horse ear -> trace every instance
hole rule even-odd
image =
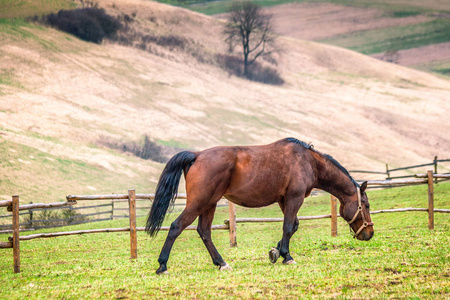
[[[362,184],[360,189],[361,193],[364,193],[367,187],[368,183],[367,181],[364,181]]]

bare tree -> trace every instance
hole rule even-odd
[[[258,58],[264,56],[270,56],[270,54],[274,52],[274,36],[271,32],[271,15],[264,13],[260,6],[250,1],[237,1],[233,2],[229,11],[228,21],[223,32],[226,36],[226,40],[229,44],[229,51],[233,52],[235,46],[241,46],[244,59],[244,76],[248,77],[249,73],[248,67]]]

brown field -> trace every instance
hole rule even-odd
[[[429,21],[436,17],[436,13],[430,14],[421,14],[414,16],[399,18],[390,17],[384,10],[375,8],[367,8],[346,6],[328,3],[290,3],[271,7],[266,9],[273,17],[274,31],[280,35],[292,37],[298,39],[315,41],[352,33],[360,31],[422,23]],[[396,63],[407,66],[446,60],[450,58],[450,50],[447,42],[438,44],[399,51]],[[438,11],[448,9],[448,8],[443,2],[435,1],[433,3],[423,4],[424,8]],[[383,58],[384,53],[372,55],[376,58]],[[422,7],[420,3],[410,3],[409,5]]]
[[[267,11],[273,15],[274,31],[280,35],[289,36],[299,39],[312,40],[319,40],[363,30],[367,30],[425,22],[432,18],[423,15],[413,16],[402,18],[395,18],[386,16],[382,10],[371,8],[362,8],[346,6],[328,3],[291,3],[267,8]]]

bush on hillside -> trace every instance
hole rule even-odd
[[[267,84],[278,85],[282,85],[285,81],[281,77],[279,73],[276,69],[269,67],[263,66],[257,62],[255,62],[251,65],[249,67],[247,76],[244,76],[243,71],[243,60],[235,56],[219,54],[217,58],[219,65],[230,74],[240,77],[243,77],[253,81],[259,82]]]
[[[119,20],[109,15],[102,9],[92,7],[90,8],[86,8],[71,10],[61,10],[57,13],[52,13],[44,17],[43,21],[49,25],[76,36],[86,41],[98,43],[102,43],[103,38],[113,36],[121,26],[121,24]]]
[[[164,154],[164,149],[153,141],[151,141],[147,135],[145,135],[143,144],[132,141],[118,141],[104,136],[100,136],[98,143],[103,146],[113,149],[121,151],[125,153],[130,153],[134,155],[143,159],[156,161],[157,162],[163,163],[168,161],[167,157]]]
[[[285,82],[281,77],[278,71],[275,69],[271,67],[265,67],[259,64],[255,63],[253,63],[249,68],[249,73],[247,77],[250,80],[267,84],[277,85],[281,85],[285,83]]]

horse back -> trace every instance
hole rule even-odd
[[[188,199],[190,194],[195,194],[196,198],[203,197],[205,202],[209,199],[219,199],[224,196],[236,204],[249,207],[259,207],[269,205],[275,202],[279,202],[288,195],[298,193],[302,194],[309,193],[309,186],[313,185],[311,176],[314,172],[312,162],[312,157],[304,147],[281,140],[272,144],[259,146],[246,146],[216,147],[199,152],[195,161],[186,177],[186,186]]]

